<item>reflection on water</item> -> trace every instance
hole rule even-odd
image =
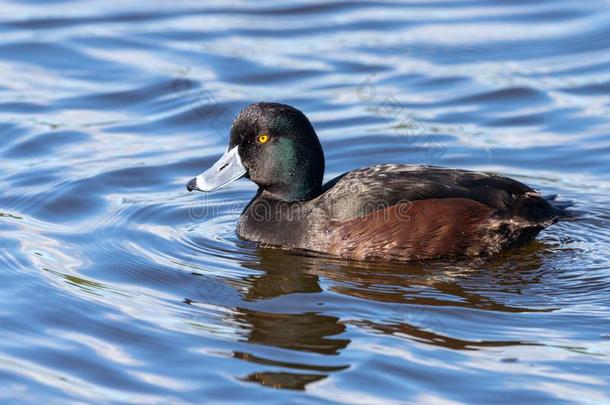
[[[562,309],[525,292],[545,287],[545,256],[553,254],[551,246],[540,241],[531,245],[491,260],[449,263],[431,262],[404,264],[360,262],[308,256],[299,253],[272,249],[254,248],[251,252],[254,256],[240,263],[243,268],[258,271],[239,280],[228,281],[229,286],[205,279],[198,290],[200,303],[232,309],[223,322],[241,330],[239,339],[258,346],[261,354],[237,351],[232,353],[235,358],[262,366],[259,370],[242,377],[243,381],[254,382],[271,387],[303,390],[309,384],[323,379],[331,373],[347,370],[350,366],[332,358],[348,348],[352,340],[342,338],[348,326],[364,333],[386,334],[401,339],[453,350],[476,350],[511,347],[544,346],[544,342],[534,338],[527,339],[508,333],[495,332],[482,340],[482,333],[475,333],[473,338],[453,336],[459,334],[459,320],[453,319],[478,310],[477,318],[505,319],[501,313],[550,315]],[[316,302],[295,294],[315,294],[325,296],[329,293],[336,297],[353,298],[359,302],[351,304],[356,314],[361,310],[378,314],[361,318],[347,316],[351,311],[345,307],[342,312],[347,319],[326,315],[337,310],[325,308],[332,300]],[[301,357],[304,362],[286,361],[283,352],[267,351],[269,347],[322,355]],[[265,301],[294,295],[286,304],[306,304],[299,314],[279,305],[267,305]],[[518,362],[517,357],[505,357],[500,360],[505,363]],[[521,255],[524,259],[515,263],[514,255]],[[577,347],[564,347],[568,350],[583,350]],[[186,299],[191,304],[198,300]],[[525,296],[520,300],[513,295]]]
[[[609,403],[610,309],[610,191],[609,4],[601,0],[584,3],[553,0],[532,2],[491,1],[230,3],[226,2],[3,2],[0,18],[0,238],[0,402],[44,402],[190,403],[212,398],[219,401],[319,403],[444,402],[473,403],[529,401]],[[211,165],[224,150],[231,119],[245,105],[258,100],[289,102],[306,112],[318,130],[327,158],[327,180],[353,168],[383,163],[422,163],[499,171],[572,203],[573,218],[545,230],[535,243],[488,260],[396,264],[348,261],[296,252],[260,248],[235,236],[236,218],[254,194],[255,186],[243,180],[208,196],[187,194],[183,185],[194,174]]]

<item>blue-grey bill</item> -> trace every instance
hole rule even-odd
[[[238,153],[238,147],[236,146],[229,150],[210,168],[192,180],[186,185],[189,191],[195,190],[207,192],[216,190],[240,178],[245,175],[247,170],[243,165],[240,157]]]

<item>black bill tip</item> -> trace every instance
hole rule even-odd
[[[189,192],[192,192],[193,190],[197,190],[196,184],[197,180],[198,179],[194,178],[187,183],[186,187]]]

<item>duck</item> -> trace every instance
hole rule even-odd
[[[431,259],[488,257],[509,249],[530,243],[542,230],[558,221],[561,212],[536,190],[514,179],[497,174],[427,165],[399,164],[382,164],[349,171],[323,184],[325,164],[323,149],[313,126],[304,113],[290,105],[266,102],[257,102],[246,107],[237,115],[231,127],[228,149],[210,168],[188,182],[187,191],[211,192],[243,177],[255,183],[259,189],[239,217],[236,231],[239,238],[257,243],[261,246],[313,252],[351,260],[409,261]]]

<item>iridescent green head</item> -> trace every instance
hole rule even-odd
[[[287,201],[308,200],[314,198],[321,192],[324,169],[324,155],[318,138],[310,122],[302,112],[288,105],[260,102],[248,106],[239,113],[232,126],[228,151],[214,166],[190,182],[187,188],[191,190],[212,191],[244,175],[258,185],[267,196]]]

